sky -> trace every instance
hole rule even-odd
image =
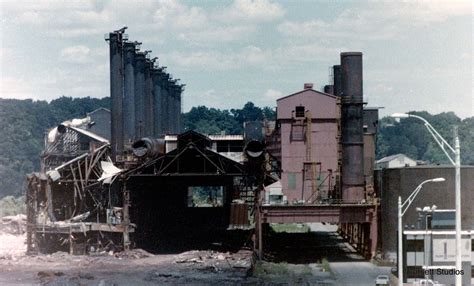
[[[142,50],[153,50],[152,57],[159,56],[159,66],[167,66],[167,71],[187,85],[183,94],[183,110],[188,111],[192,106],[203,105],[224,109],[240,108],[249,100],[260,106],[276,107],[276,99],[303,89],[303,83],[313,83],[317,91],[331,81],[330,67],[340,63],[340,52],[359,51],[363,53],[364,99],[369,107],[382,107],[381,116],[397,112],[426,110],[433,114],[452,111],[462,118],[474,116],[473,43],[473,28],[474,22],[472,1],[282,1],[260,0],[211,1],[146,0],[140,1],[106,1],[0,0],[1,21],[0,32],[0,98],[51,100],[61,96],[84,97],[104,97],[110,94],[108,45],[103,36],[126,25],[129,40],[142,42]]]

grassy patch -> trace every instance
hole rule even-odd
[[[310,227],[306,224],[271,224],[271,228],[272,228],[274,232],[280,233],[284,232],[289,233],[305,233],[310,232]]]
[[[321,267],[325,270],[323,271],[328,272],[332,273],[329,262],[326,258],[323,258],[321,262]]]
[[[257,262],[254,269],[254,275],[258,277],[260,277],[265,276],[270,274],[275,275],[287,275],[289,272],[287,263],[277,263],[261,262]]]

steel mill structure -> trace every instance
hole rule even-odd
[[[129,41],[124,28],[107,34],[110,53],[110,111],[103,109],[92,112],[84,118],[63,122],[48,132],[40,172],[27,175],[28,249],[29,253],[68,250],[72,253],[90,253],[95,251],[128,249],[135,246],[151,251],[180,247],[219,237],[248,237],[248,231],[254,231],[253,240],[255,252],[261,259],[264,248],[266,225],[270,223],[291,223],[322,222],[338,224],[341,233],[367,257],[375,256],[377,244],[377,222],[379,201],[373,187],[373,172],[378,116],[378,109],[364,109],[362,82],[362,54],[357,52],[341,53],[340,64],[333,66],[333,83],[324,87],[324,92],[314,90],[312,84],[305,84],[303,90],[277,100],[277,116],[275,121],[246,122],[243,135],[204,135],[191,130],[183,132],[180,120],[183,86],[150,56],[151,51],[140,51],[141,43]],[[110,132],[104,132],[103,126],[110,126]]]
[[[362,82],[362,53],[357,52],[341,53],[341,64],[333,66],[333,84],[325,86],[324,90],[331,93],[315,91],[312,84],[305,84],[303,90],[277,100],[277,109],[276,128],[268,139],[269,145],[267,150],[278,162],[281,167],[281,193],[282,201],[270,201],[263,199],[263,195],[258,196],[257,206],[258,212],[256,228],[258,240],[256,244],[257,252],[262,256],[264,235],[260,234],[264,228],[264,223],[292,223],[321,222],[338,224],[341,232],[359,251],[369,257],[374,256],[377,248],[377,222],[379,201],[373,187],[373,170],[375,158],[375,146],[378,118],[378,110],[374,108],[364,109]]]
[[[183,84],[178,84],[179,79],[173,79],[171,75],[166,72],[166,67],[158,67],[157,62],[157,57],[151,58],[151,50],[140,51],[141,43],[129,41],[125,33],[126,27],[108,34],[106,39],[109,43],[110,51],[110,79],[111,101],[111,139],[112,157],[115,161],[117,155],[124,155],[125,146],[130,144],[143,137],[159,137],[165,134],[178,134],[181,130],[181,113]]]

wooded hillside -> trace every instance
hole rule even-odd
[[[43,148],[44,136],[46,130],[68,119],[85,117],[86,113],[101,107],[109,108],[110,104],[109,98],[96,99],[92,98],[76,98],[62,97],[50,102],[43,101],[0,99],[0,130],[2,130],[2,140],[0,140],[0,198],[8,195],[21,196],[24,192],[25,174],[39,170],[39,158]],[[404,153],[415,159],[427,161],[433,163],[448,163],[444,155],[420,121],[413,119],[403,119],[399,123],[391,118],[384,118],[380,120],[380,130],[378,138],[377,153],[378,158],[398,153]],[[224,131],[228,134],[242,134],[244,121],[267,119],[274,120],[275,112],[269,107],[260,108],[249,102],[241,109],[221,110],[203,106],[193,107],[190,111],[183,114],[183,124],[185,130],[195,130],[207,134],[215,134]],[[452,142],[452,127],[458,124],[461,142],[462,164],[474,165],[474,117],[462,120],[451,112],[432,115],[426,112],[415,113],[426,118],[448,141]]]

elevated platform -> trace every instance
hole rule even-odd
[[[370,204],[317,204],[313,205],[261,205],[262,223],[299,223],[320,222],[340,224],[341,223],[367,223],[372,221],[376,205]]]

